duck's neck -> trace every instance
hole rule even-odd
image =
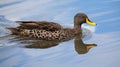
[[[77,34],[81,34],[82,32],[81,26],[82,24],[83,23],[79,24],[75,24],[74,22],[74,29],[76,33]]]

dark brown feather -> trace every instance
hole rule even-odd
[[[16,28],[27,29],[42,29],[48,31],[54,31],[62,29],[62,26],[59,24],[53,22],[41,21],[15,21],[20,24],[20,26]]]

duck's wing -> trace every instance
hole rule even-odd
[[[53,31],[62,29],[62,26],[59,24],[53,22],[39,21],[15,21],[19,24],[21,25],[17,28],[24,29],[41,29],[49,31]]]

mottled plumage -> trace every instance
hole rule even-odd
[[[89,19],[88,19],[87,15],[86,15],[82,13],[79,13],[75,15],[74,20],[74,27],[73,29],[69,28],[64,28],[59,24],[53,22],[39,21],[18,21],[16,22],[20,24],[21,25],[16,28],[7,28],[12,31],[12,34],[19,35],[22,37],[35,38],[35,39],[46,40],[55,40],[64,41],[69,40],[75,37],[75,35],[80,34],[82,35],[81,24],[86,22],[87,21],[88,23]],[[88,20],[86,20],[87,18]],[[92,21],[91,23],[93,23]]]

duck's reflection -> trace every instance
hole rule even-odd
[[[81,38],[81,35],[76,35],[75,39],[74,40],[75,51],[79,54],[84,54],[88,52],[89,50],[90,49],[98,45],[94,44],[84,44]],[[27,48],[38,48],[42,49],[49,48],[55,46],[56,46],[60,43],[64,41],[50,41],[40,40],[35,42],[34,43],[33,41],[31,45],[24,46]]]
[[[94,44],[84,44],[81,38],[81,35],[76,35],[74,42],[76,52],[79,54],[84,54],[88,52],[89,50],[90,49],[98,45]]]
[[[43,49],[48,48],[55,46],[56,46],[61,42],[51,41],[40,40],[35,42],[34,43],[33,41],[31,45],[27,45],[24,47],[29,48],[39,48]]]

